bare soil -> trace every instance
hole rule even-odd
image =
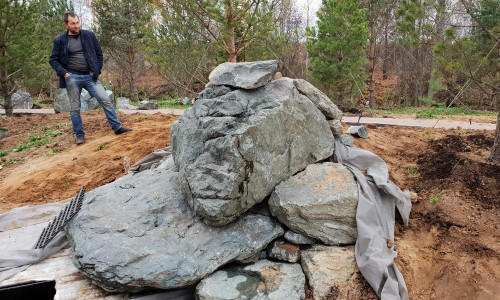
[[[499,241],[500,165],[487,162],[484,158],[488,156],[493,142],[494,131],[486,131],[431,129],[416,129],[397,127],[373,127],[369,127],[369,139],[355,139],[356,146],[372,151],[387,162],[392,180],[400,187],[411,191],[413,207],[408,227],[397,225],[395,229],[395,245],[399,253],[396,263],[405,278],[411,299],[500,299],[500,245]],[[102,112],[85,112],[83,116],[87,142],[79,146],[75,145],[68,114],[44,115],[22,115],[9,118],[0,117],[0,128],[9,128],[9,137],[0,140],[0,150],[10,150],[17,145],[26,143],[30,135],[41,135],[49,130],[60,130],[64,134],[51,138],[52,142],[44,146],[17,152],[11,152],[0,158],[3,165],[0,171],[0,214],[16,207],[58,201],[73,197],[83,185],[89,190],[115,180],[126,173],[128,167],[156,149],[170,145],[170,126],[178,117],[164,115],[118,114],[123,125],[135,129],[131,132],[117,136],[112,132]],[[349,281],[336,286],[327,299],[377,299],[376,295],[358,271]],[[56,148],[58,153],[47,156]]]

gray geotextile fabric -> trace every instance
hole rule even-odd
[[[16,208],[6,213],[0,215],[0,255],[0,282],[26,269],[31,265],[41,261],[69,245],[64,232],[59,232],[44,249],[33,249],[43,229],[59,212],[67,201],[53,203],[37,206],[32,206]],[[20,234],[16,231],[24,227],[40,225],[28,234]],[[11,232],[12,236],[7,233]]]
[[[131,167],[130,168],[129,172],[133,173],[137,173],[143,171],[152,167],[155,163],[159,163],[162,159],[167,157],[171,155],[172,153],[171,146],[163,148],[159,149],[158,149],[151,153],[146,156]]]
[[[358,235],[355,247],[356,262],[362,274],[382,300],[394,299],[409,300],[407,288],[403,277],[394,262],[397,253],[394,249],[395,208],[397,207],[405,225],[407,225],[411,208],[410,196],[408,191],[402,191],[393,183],[389,179],[387,166],[381,158],[371,152],[354,147],[348,147],[336,142],[335,146],[334,161],[343,164],[351,170],[357,179],[359,191],[359,197],[356,218]],[[366,174],[360,170],[366,168]]]

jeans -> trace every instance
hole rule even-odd
[[[104,111],[107,119],[113,131],[117,130],[122,126],[118,120],[116,112],[110,99],[100,81],[91,77],[90,75],[84,75],[70,74],[70,76],[65,79],[70,105],[70,115],[73,127],[73,130],[76,136],[84,136],[83,126],[80,111],[81,106],[80,97],[82,88],[84,88],[89,92],[90,96],[95,97],[100,104]]]

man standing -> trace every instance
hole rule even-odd
[[[67,32],[58,36],[54,39],[52,52],[49,61],[51,66],[56,72],[59,77],[59,84],[60,88],[67,88],[70,105],[70,115],[74,131],[76,138],[75,143],[80,144],[84,143],[84,134],[82,121],[80,113],[80,95],[82,88],[85,88],[91,96],[96,98],[104,110],[107,119],[113,131],[117,134],[121,134],[133,130],[121,126],[114,108],[111,101],[98,77],[103,66],[103,56],[101,48],[95,36],[91,31],[85,30],[81,30],[81,26],[79,18],[74,12],[64,13],[64,26],[67,30]]]

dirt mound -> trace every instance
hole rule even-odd
[[[466,156],[465,154],[481,150],[488,150],[493,144],[493,138],[488,138],[483,135],[476,134],[464,137],[456,135],[449,135],[441,139],[433,140],[429,144],[431,151],[419,155],[417,162],[420,170],[422,170],[420,184],[416,186],[416,191],[420,192],[427,189],[430,184],[444,188],[451,186],[461,185],[465,187],[469,197],[482,203],[486,209],[494,207],[498,208],[500,204],[500,165],[495,165]]]
[[[124,126],[132,127],[134,131],[116,136],[110,128],[102,111],[88,112],[82,114],[86,136],[86,141],[83,145],[75,146],[69,114],[45,115],[20,115],[10,118],[0,118],[0,127],[9,128],[9,137],[0,140],[0,150],[9,153],[0,158],[3,167],[0,171],[0,213],[15,207],[59,201],[73,197],[84,185],[88,191],[113,181],[127,173],[129,167],[142,158],[155,150],[170,145],[170,125],[177,117],[158,114],[154,115],[135,114],[131,115],[119,114],[119,119]],[[33,145],[27,149],[31,141],[36,144],[44,140],[49,142],[42,146]],[[18,151],[12,149],[24,149]]]

